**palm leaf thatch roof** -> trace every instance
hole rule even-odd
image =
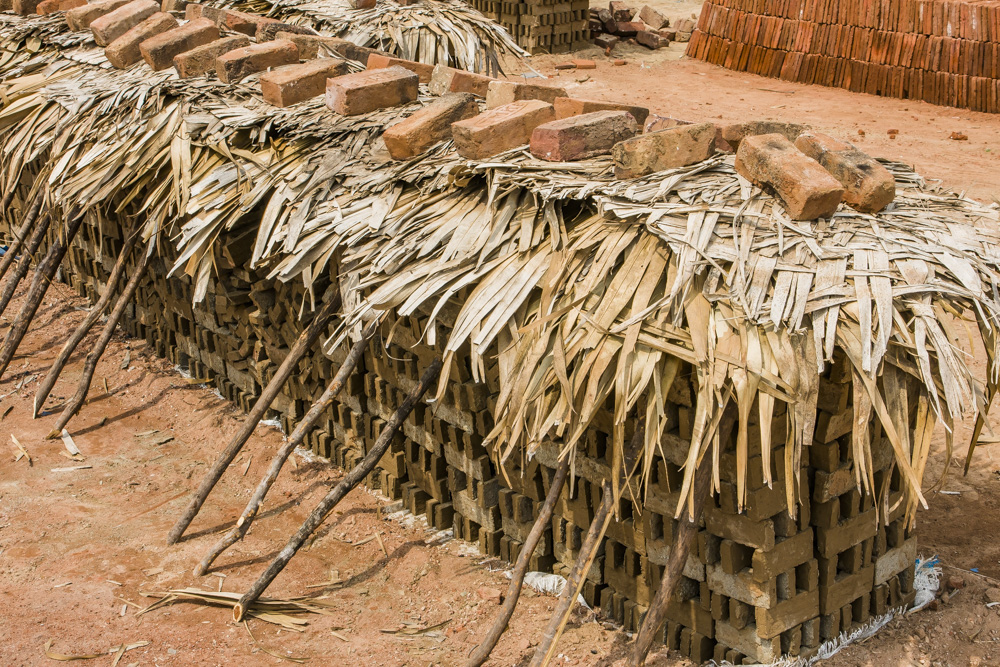
[[[890,441],[906,487],[910,516],[921,502],[921,483],[935,421],[945,422],[950,443],[954,418],[984,409],[1000,378],[997,208],[932,188],[903,164],[885,163],[899,183],[895,204],[876,216],[842,207],[831,220],[792,222],[780,202],[737,175],[731,157],[718,156],[691,167],[627,181],[615,180],[606,157],[564,165],[539,161],[518,149],[481,163],[462,159],[447,142],[408,162],[391,162],[379,139],[382,128],[425,102],[354,117],[337,116],[316,100],[280,110],[264,104],[251,85],[226,86],[209,79],[178,80],[170,73],[110,70],[93,44],[57,30],[52,19],[1,18],[2,48],[16,54],[4,65],[0,117],[0,191],[42,173],[60,205],[104,212],[139,206],[151,251],[170,243],[177,251],[172,270],[192,276],[200,300],[212,278],[218,247],[228,235],[250,231],[256,238],[250,263],[282,281],[301,280],[309,288],[324,276],[336,275],[344,296],[344,326],[331,345],[350,335],[362,319],[396,313],[430,312],[425,340],[454,354],[470,354],[475,379],[499,362],[500,388],[491,440],[499,457],[533,453],[545,440],[558,443],[567,456],[607,404],[612,407],[615,460],[620,463],[630,419],[645,418],[644,475],[659,451],[680,450],[686,467],[678,514],[688,505],[696,462],[719,459],[718,423],[728,404],[739,408],[738,454],[747,462],[746,426],[753,410],[768,425],[779,401],[787,404],[787,437],[777,444],[767,429],[761,432],[765,477],[772,447],[787,457],[785,489],[796,500],[798,459],[814,437],[820,373],[836,353],[846,355],[854,380],[854,457],[858,485],[872,491],[870,422]],[[664,409],[672,384],[684,364],[694,368],[698,388],[691,441],[671,442]],[[976,380],[956,329],[973,320],[989,356],[988,377]],[[917,404],[915,430],[907,407]],[[449,326],[436,326],[446,312]]]

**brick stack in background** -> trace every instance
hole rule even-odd
[[[852,456],[853,390],[849,366],[839,355],[821,378],[815,439],[804,451],[798,491],[804,500],[794,518],[788,510],[784,484],[786,428],[785,405],[777,402],[772,421],[771,488],[763,476],[758,409],[751,409],[746,508],[738,512],[734,440],[724,444],[720,459],[721,491],[706,510],[705,521],[666,617],[662,641],[697,661],[769,662],[780,654],[809,655],[824,641],[912,600],[916,540],[903,524],[900,482],[888,442],[872,422],[874,443],[871,466],[879,501],[856,490]],[[484,446],[500,384],[495,352],[484,358],[485,383],[472,382],[468,349],[458,350],[437,407],[417,406],[367,483],[416,513],[426,513],[429,524],[477,544],[485,554],[515,560],[552,482],[559,446],[544,442],[530,460],[515,453],[500,472]],[[128,315],[127,330],[166,358],[247,410],[300,333],[299,306],[306,295],[300,284],[272,282],[246,268],[254,232],[249,229],[222,240],[215,257],[221,276],[213,279],[204,302],[192,306],[192,281],[182,275],[164,278],[175,257],[156,258]],[[624,499],[581,591],[588,603],[632,632],[638,628],[668,561],[682,471],[694,420],[695,373],[688,367],[680,369],[664,406],[669,421],[660,458],[655,459],[646,490],[633,483],[632,495],[643,500],[641,509]],[[439,311],[433,345],[428,344],[427,313],[388,318],[342,394],[307,439],[311,449],[342,467],[352,466],[371,448],[385,423],[433,357],[440,354],[463,294]],[[577,452],[575,485],[567,485],[531,563],[531,569],[567,574],[576,559],[600,497],[600,485],[612,468],[612,412],[606,411],[587,432]],[[95,301],[122,244],[120,228],[111,221],[90,218],[74,242],[64,276],[78,292]],[[329,354],[313,351],[274,403],[274,412],[289,433],[334,373],[347,352],[343,347]]]
[[[532,53],[563,53],[580,49],[587,45],[590,39],[589,22],[589,2],[585,0],[575,0],[560,2],[556,0],[471,0],[470,4],[477,10],[501,24],[516,40],[519,45]]]
[[[994,113],[1000,111],[1000,1],[972,2],[933,0],[904,0],[888,3],[825,3],[812,0],[706,0],[686,54],[727,68],[790,81],[844,88],[851,91],[907,99]]]

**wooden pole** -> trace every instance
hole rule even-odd
[[[20,258],[0,292],[0,316],[4,312],[12,299],[20,282],[28,272],[33,258],[44,239],[50,225],[51,217],[50,212],[45,212],[35,226],[27,244]]]
[[[322,306],[310,323],[302,332],[268,384],[263,391],[240,428],[209,470],[191,501],[168,535],[167,544],[172,545],[178,542],[227,468],[241,450],[299,363],[329,324],[340,305],[341,299],[339,291],[335,291],[333,297]]]
[[[569,456],[560,460],[547,495],[532,529],[523,545],[517,560],[501,611],[484,638],[468,661],[466,667],[479,667],[488,660],[492,651],[505,631],[512,616],[521,592],[524,578],[532,556],[539,542],[549,525],[554,508],[568,475],[569,467]]]
[[[118,282],[126,266],[128,260],[139,237],[138,232],[128,236],[110,275],[104,292],[85,318],[67,341],[37,389],[33,404],[32,418],[37,418],[40,411],[66,364],[79,344],[97,321],[111,302],[116,290]]]
[[[530,663],[530,667],[545,667],[554,657],[559,639],[569,618],[572,609],[580,593],[587,574],[592,566],[604,536],[612,518],[615,499],[611,478],[603,480],[601,503],[596,511],[578,557],[561,593],[555,611]],[[645,433],[644,422],[640,421],[636,430],[624,454],[625,459],[622,471],[622,477],[627,480],[633,469],[639,452],[641,451]]]
[[[37,219],[43,199],[40,191],[36,196],[26,212],[20,226],[13,235],[14,237],[4,256],[0,260],[0,280],[4,277],[10,266],[14,263],[15,259],[31,229]],[[6,207],[0,207],[1,211]]]
[[[140,254],[139,259],[125,288],[116,303],[114,308],[105,325],[97,342],[86,358],[82,375],[75,394],[66,406],[60,416],[55,427],[49,434],[49,438],[57,438],[62,430],[83,405],[89,390],[99,360],[103,354],[113,335],[116,327],[137,289],[139,283],[144,275],[150,259],[148,251],[144,250]]]
[[[664,621],[667,609],[674,592],[682,577],[682,573],[698,530],[705,504],[710,495],[712,475],[712,462],[707,454],[695,474],[692,512],[684,512],[680,518],[670,549],[669,559],[661,579],[661,583],[645,617],[627,658],[626,667],[642,667]],[[737,412],[734,405],[730,403],[723,415],[718,427],[723,447],[730,438],[737,421]]]
[[[255,602],[287,564],[306,540],[321,524],[337,504],[372,471],[383,456],[401,425],[432,384],[436,381],[442,366],[441,360],[435,358],[422,375],[418,384],[409,394],[384,427],[376,443],[366,455],[324,498],[261,576],[241,598],[234,608],[233,617],[236,622],[241,621],[250,605]]]
[[[0,351],[0,379],[4,375],[32,321],[70,244],[82,224],[83,218],[82,212],[71,216],[63,235],[54,241],[37,267],[32,281],[19,313],[14,322]]]
[[[321,396],[312,405],[302,420],[295,428],[291,436],[275,455],[267,472],[234,527],[215,545],[194,570],[195,576],[203,576],[221,553],[244,537],[256,516],[262,502],[278,475],[286,460],[303,441],[324,412],[328,409],[341,390],[362,357],[370,339],[377,329],[377,325],[373,322],[364,331],[360,340],[355,343],[335,376]]]

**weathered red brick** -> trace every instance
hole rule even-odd
[[[140,48],[141,43],[155,36],[178,27],[178,21],[168,13],[157,12],[152,15],[113,41],[105,49],[105,55],[110,63],[116,68],[124,69],[138,62],[142,59]]]
[[[614,21],[628,22],[632,20],[633,10],[629,7],[627,3],[621,0],[612,0],[609,4],[609,10]]]
[[[653,31],[645,30],[641,30],[636,35],[636,42],[643,46],[652,49],[657,49],[664,48],[670,44],[670,40]]]
[[[586,59],[574,59],[571,61],[577,69],[585,70],[590,69],[596,69],[596,62],[592,60]]]
[[[614,24],[614,28],[612,32],[617,35],[626,37],[630,36],[634,36],[639,32],[645,29],[645,25],[641,22],[635,21],[623,22],[619,21]]]
[[[13,0],[12,5],[12,10],[16,13],[22,16],[32,15],[37,13],[37,7],[40,3],[40,0]]]
[[[411,102],[417,99],[419,78],[416,74],[401,67],[391,67],[386,69],[368,70],[329,79],[326,88],[326,103],[329,108],[343,115],[356,115]]]
[[[250,45],[250,39],[244,35],[236,35],[222,38],[177,55],[173,58],[173,65],[181,78],[186,78],[204,75],[215,71],[218,57],[224,54]]]
[[[36,10],[38,14],[45,15],[61,11],[66,11],[86,5],[86,0],[44,0],[37,5]]]
[[[630,112],[640,125],[644,123],[649,113],[648,109],[643,107],[602,101],[560,97],[553,102],[557,119],[560,119],[592,112],[610,110],[614,111],[622,110]]]
[[[103,1],[83,5],[67,11],[65,17],[70,30],[75,31],[88,29],[93,21],[129,3],[130,0],[101,0]]]
[[[684,125],[644,134],[616,145],[612,152],[615,169],[615,177],[625,179],[634,178],[661,171],[678,168],[703,161],[713,155],[716,130],[714,125],[710,123]]]
[[[225,83],[238,83],[248,76],[271,68],[298,62],[299,58],[297,48],[294,43],[286,40],[276,40],[268,42],[243,47],[219,56],[216,62],[216,76]]]
[[[821,217],[829,217],[835,212],[844,194],[844,189],[818,162],[800,152],[787,138],[779,134],[764,134],[744,137],[740,143],[736,156],[735,169],[754,184],[770,186],[782,200],[790,216],[796,220],[809,220]]]
[[[273,40],[278,39],[278,33],[284,32],[304,35],[317,36],[320,34],[313,29],[308,27],[278,22],[259,23],[255,35],[256,41],[260,43]]]
[[[580,160],[610,153],[613,146],[636,135],[639,131],[639,127],[632,115],[625,111],[599,111],[549,122],[536,127],[532,133],[530,141],[530,150],[533,155],[542,160],[562,162]]]
[[[476,116],[479,112],[479,106],[474,95],[467,93],[448,93],[401,121],[387,128],[383,134],[383,139],[390,154],[396,160],[408,159],[422,153],[434,145],[452,138],[452,124],[456,122]]]
[[[495,79],[491,77],[441,65],[437,65],[434,69],[429,87],[431,92],[438,95],[450,92],[468,92],[485,98],[487,94],[489,83]]]
[[[420,83],[430,83],[434,69],[433,65],[402,59],[380,54],[372,54],[368,56],[367,65],[367,69],[371,70],[378,69],[384,69],[389,67],[398,66],[413,72],[418,75]]]
[[[262,96],[270,104],[281,107],[286,107],[324,94],[327,79],[348,74],[348,66],[346,61],[335,58],[317,58],[301,63],[282,66],[261,75],[260,80]]]
[[[155,72],[171,67],[176,56],[219,39],[220,35],[218,27],[210,19],[202,18],[188,22],[184,25],[152,37],[140,44],[140,52],[142,57]]]
[[[551,104],[559,97],[564,97],[568,94],[563,88],[511,81],[494,80],[489,83],[486,98],[486,108],[493,108],[521,100],[530,99],[542,100]]]
[[[689,121],[655,114],[651,114],[646,120],[644,128],[644,132],[654,132],[659,130],[668,129],[684,125],[688,125],[693,124]]]
[[[152,0],[135,0],[92,20],[89,26],[93,34],[97,46],[107,46],[113,41],[154,14],[159,12],[159,4]]]
[[[343,57],[340,53],[346,40],[340,38],[298,34],[285,31],[281,31],[276,34],[276,39],[283,39],[293,42],[298,49],[300,60],[307,60],[322,56],[337,55]],[[258,42],[271,40],[258,40]]]
[[[185,12],[188,4],[187,0],[161,0],[161,11],[166,12]]]
[[[768,134],[780,134],[793,143],[800,134],[809,128],[800,124],[775,121],[750,121],[748,122],[731,124],[721,128],[720,135],[722,141],[719,146],[721,151],[729,149],[734,153],[738,148],[739,144],[745,137],[750,136]]]
[[[554,110],[552,105],[539,100],[523,100],[489,110],[475,117],[454,123],[451,128],[456,148],[459,154],[470,159],[484,159],[528,143],[535,128],[542,124],[554,120]]]
[[[806,155],[820,163],[845,188],[844,201],[857,210],[868,213],[880,212],[894,200],[896,184],[893,175],[880,163],[850,143],[842,142],[823,134],[815,133],[803,133],[795,140],[795,146]]]
[[[603,33],[596,36],[593,41],[595,45],[605,50],[606,52],[612,50],[620,41],[618,37],[610,34]]]
[[[376,7],[376,0],[347,0],[350,7],[354,9],[370,9]]]
[[[227,10],[224,15],[223,20],[223,26],[231,30],[245,34],[249,36],[256,36],[256,33],[260,26],[268,24],[281,24],[278,20],[272,18],[231,10]]]
[[[649,5],[645,5],[640,10],[638,15],[641,20],[652,28],[657,30],[669,26],[669,20],[665,15]]]
[[[206,18],[212,20],[216,25],[220,26],[224,25],[226,9],[195,3],[188,3],[185,7],[185,19],[190,21],[202,18]]]

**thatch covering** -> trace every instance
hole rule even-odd
[[[451,353],[468,348],[475,373],[483,373],[487,355],[499,354],[501,389],[492,437],[498,456],[529,453],[544,439],[560,442],[568,453],[601,408],[613,406],[615,453],[620,454],[635,415],[646,417],[645,472],[664,441],[666,396],[683,362],[695,366],[699,388],[680,513],[698,460],[720,455],[715,429],[726,405],[735,402],[743,426],[757,410],[762,424],[770,424],[776,401],[788,402],[787,494],[794,501],[798,455],[813,441],[820,371],[839,348],[853,366],[855,419],[853,443],[858,485],[870,488],[871,420],[890,441],[905,481],[910,515],[920,502],[922,476],[936,419],[950,428],[954,418],[982,408],[1000,378],[997,208],[932,189],[903,164],[887,163],[900,185],[894,205],[879,215],[866,215],[844,207],[830,220],[792,222],[778,201],[735,174],[731,156],[631,181],[615,181],[606,158],[564,165],[542,162],[516,150],[484,163],[468,162],[444,144],[407,163],[392,162],[378,141],[382,127],[410,113],[418,104],[350,118],[334,115],[318,100],[279,110],[264,104],[251,85],[226,86],[208,79],[179,81],[169,72],[152,75],[142,64],[126,72],[107,70],[100,50],[57,29],[59,19],[2,17],[3,48],[16,52],[3,68],[0,191],[6,192],[34,173],[44,173],[59,207],[111,211],[141,204],[146,238],[153,244],[175,244],[180,256],[172,270],[194,276],[199,300],[213,274],[216,254],[227,237],[251,231],[256,237],[251,262],[283,280],[301,280],[308,286],[333,272],[345,296],[343,339],[361,319],[386,311],[446,310],[455,317],[450,332],[429,325],[425,336]],[[952,316],[974,318],[990,360],[985,386],[973,377]],[[907,413],[906,376],[919,380],[915,431]],[[36,54],[26,57],[24,45],[36,37],[41,42]],[[764,457],[777,445],[762,431]],[[745,427],[737,446],[746,462]]]

